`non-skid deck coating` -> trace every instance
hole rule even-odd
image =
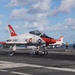
[[[15,55],[14,56],[10,56],[9,54],[11,50],[12,51],[13,50],[5,49],[0,49],[0,75],[39,75],[37,74],[42,75],[75,75],[75,50],[71,49],[65,50],[67,49],[48,49],[49,53],[48,55],[44,55],[40,53],[39,55],[35,55],[33,51],[29,50],[20,50],[16,51]]]

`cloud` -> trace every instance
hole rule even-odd
[[[24,8],[20,8],[22,9],[15,9],[12,11],[11,18],[13,20],[24,20],[25,24],[24,22],[23,26],[20,26],[20,28],[17,26],[17,29],[27,29],[27,28],[30,29],[37,29],[43,31],[55,31],[63,29],[62,28],[62,24],[59,23],[55,25],[51,26],[50,26],[48,22],[47,15],[46,13],[43,13],[31,14],[27,12],[29,11]],[[22,14],[22,15],[21,16],[21,14]]]
[[[65,19],[65,25],[71,29],[75,29],[75,18],[67,18],[69,19]]]
[[[19,5],[18,0],[11,0],[10,3],[9,2],[7,6],[10,7],[18,6]]]
[[[12,20],[20,20],[25,22],[24,26],[21,26],[23,27],[19,29],[27,28],[31,28],[41,30],[54,31],[67,28],[69,26],[66,25],[63,26],[63,28],[62,28],[62,24],[58,23],[58,24],[52,26],[48,25],[49,23],[48,22],[48,18],[51,16],[55,16],[59,13],[67,13],[71,12],[72,8],[75,8],[74,1],[75,3],[75,0],[61,0],[59,7],[54,6],[53,10],[52,8],[51,10],[52,0],[32,0],[32,3],[31,0],[11,0],[9,4],[7,5],[10,6],[10,5],[14,7],[15,6],[27,6],[28,4],[28,8],[21,8],[12,10],[10,18]],[[65,24],[69,22],[67,21],[69,20],[70,23],[68,24],[70,27],[70,25],[74,23],[75,22],[73,22],[69,19],[67,19],[66,21],[65,19]],[[74,28],[74,25],[71,26],[72,27]]]
[[[28,29],[26,30],[30,29],[43,31],[47,31],[49,27],[48,28],[48,24],[47,26],[46,24],[42,22],[43,23],[35,22],[31,22],[33,23],[28,22],[24,22],[26,23],[23,23],[23,25],[20,24],[14,25],[15,30],[23,30]]]
[[[35,28],[36,30],[36,28],[40,30],[44,30],[45,28],[48,29],[48,25],[46,24],[48,24],[47,13],[50,9],[51,3],[52,0],[31,0],[33,1],[29,0],[15,0],[17,1],[12,0],[11,1],[8,5],[8,6],[12,5],[11,6],[26,5],[27,6],[28,4],[28,8],[21,8],[12,10],[11,14],[10,19],[15,21],[16,20],[21,20],[25,22],[26,22],[28,23],[24,25],[24,27],[33,28]]]
[[[59,11],[57,7],[54,7],[54,10],[53,8],[50,12],[49,10],[48,16],[54,16],[58,15]]]
[[[9,3],[9,4],[14,6],[13,3],[14,2],[16,3],[14,3],[15,5],[20,4],[18,5],[22,4],[22,6],[24,2],[25,3],[28,5],[31,1],[32,5],[30,5],[29,4],[30,8],[24,8],[16,9],[12,10],[10,18],[12,19],[10,20],[17,20],[30,21],[28,22],[32,21],[30,22],[35,21],[36,21],[40,20],[40,22],[42,18],[47,17],[47,11],[49,11],[51,2],[51,0],[37,0],[39,1],[35,0],[30,1],[32,0],[15,0],[17,1],[12,0],[14,1],[11,0],[11,2],[12,4]],[[25,5],[25,4],[24,3],[24,5]]]
[[[11,0],[10,3],[9,2],[7,6],[10,7],[23,6],[28,6],[29,10],[29,13],[36,13],[45,12],[49,11],[51,4],[52,0],[31,0],[33,1],[29,0]]]
[[[20,20],[32,22],[39,21],[41,22],[42,20],[46,20],[47,16],[47,14],[45,13],[32,14],[28,13],[28,10],[24,8],[20,8],[22,9],[14,9],[11,13],[10,19],[13,20]]]
[[[64,14],[66,13],[70,13],[72,10],[73,9],[75,8],[75,0],[61,0],[60,3],[61,4],[57,7],[58,6],[53,6],[55,7],[51,10],[49,12],[48,16],[55,16],[59,14],[60,13],[64,13]]]
[[[11,17],[10,15],[11,20],[19,20],[24,19],[25,15],[26,15],[27,9],[23,8],[19,9],[14,9],[11,13]]]
[[[75,0],[62,0],[61,3],[60,8],[59,6],[59,11],[62,12],[67,13],[71,12],[72,8],[75,8]]]
[[[71,30],[75,30],[75,18],[68,18],[64,20],[63,23],[57,23],[57,24],[50,27],[49,28],[50,31],[61,31],[62,29],[62,31],[70,29]]]
[[[33,3],[30,9],[29,10],[30,13],[37,13],[48,12],[50,9],[51,4],[52,0],[41,0],[36,3],[34,5]]]
[[[43,31],[52,31],[50,32],[55,31],[59,31],[64,30],[64,25],[62,29],[62,24],[61,23],[55,24],[57,25],[49,26],[50,25],[43,23],[45,22],[39,23],[41,22],[32,22],[34,23],[25,22],[22,27],[22,25],[16,25],[13,27],[17,30],[30,29]]]
[[[27,13],[27,11],[23,8],[21,9],[16,10],[16,9],[12,11],[11,18],[11,20],[23,20],[24,22],[24,24],[20,26],[20,28],[17,27],[17,29],[28,29],[26,28],[30,29],[34,29],[43,30],[41,31],[46,30],[49,28],[48,25],[47,14],[43,13],[33,14]],[[23,11],[24,11],[24,12],[23,13]],[[22,15],[21,16],[21,14],[22,14]]]
[[[16,6],[26,6],[26,5],[30,5],[34,3],[37,2],[37,0],[10,0],[10,2],[7,4],[8,7],[16,7]],[[38,1],[39,1],[39,0]]]
[[[49,31],[60,31],[65,29],[63,28],[65,28],[63,24],[59,23],[58,23],[54,25],[49,27]],[[62,28],[62,26],[63,26],[63,27]]]

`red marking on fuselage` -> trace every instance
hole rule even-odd
[[[41,37],[46,43],[47,44],[52,44],[56,43],[56,40],[52,38],[49,38]]]
[[[0,44],[5,45],[7,43],[5,42],[0,42]]]

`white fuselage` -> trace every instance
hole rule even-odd
[[[41,43],[45,43],[46,42],[39,37],[41,36],[34,35],[29,33],[25,33],[17,36],[15,36],[8,38],[7,43],[8,44],[26,44],[30,42],[30,38],[31,39],[31,43],[35,43],[38,44],[40,42],[38,42],[40,38],[41,42]]]

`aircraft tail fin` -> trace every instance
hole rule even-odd
[[[63,44],[63,38],[65,37],[61,36],[60,37],[56,42],[55,44],[59,47],[60,46]]]
[[[14,30],[11,25],[8,25],[11,37],[16,36],[17,36],[16,32]]]
[[[56,41],[63,42],[63,36],[59,36],[61,37]]]

